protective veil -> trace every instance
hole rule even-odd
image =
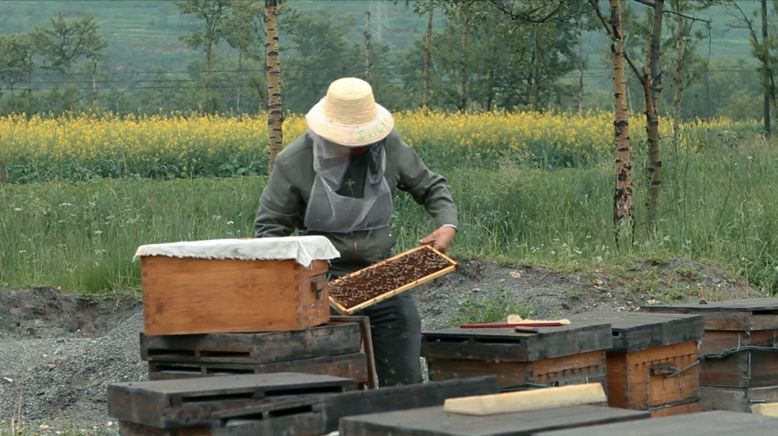
[[[338,193],[344,184],[353,182],[344,180],[351,163],[351,148],[332,143],[309,131],[313,141],[314,168],[316,175],[307,206],[304,221],[305,227],[311,231],[342,233],[388,227],[393,210],[393,202],[389,186],[384,176],[386,164],[386,154],[383,141],[369,146],[366,157],[367,161],[362,196],[358,197],[345,196]]]

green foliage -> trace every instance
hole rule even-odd
[[[493,322],[506,321],[508,315],[514,314],[526,318],[530,317],[535,310],[530,306],[520,302],[507,291],[503,291],[496,296],[468,299],[459,303],[457,311],[451,318],[451,325],[456,326],[469,323],[488,323]]]

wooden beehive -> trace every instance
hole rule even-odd
[[[590,436],[594,435],[621,436],[692,435],[719,436],[763,436],[775,434],[775,418],[728,411],[709,411],[705,412],[658,418],[654,419],[598,425],[584,428],[575,428],[537,433],[536,436]]]
[[[454,260],[429,245],[419,246],[347,275],[330,282],[328,287],[330,302],[335,309],[342,314],[352,314],[370,306],[454,271],[458,265]]]
[[[612,346],[611,332],[609,323],[596,322],[582,322],[560,327],[539,327],[537,333],[518,333],[512,328],[454,328],[422,332],[422,355],[427,361],[430,380],[440,380],[479,375],[496,374],[503,389],[517,389],[541,386],[557,386],[599,382],[606,386],[605,351]]]
[[[646,412],[588,405],[483,416],[465,415],[445,412],[442,407],[430,407],[384,413],[378,413],[342,418],[340,428],[340,436],[371,436],[375,435],[412,436],[474,435],[488,436],[507,435],[524,436],[534,435],[541,431],[570,428],[580,428],[584,430],[592,425],[645,419],[650,415]],[[587,433],[593,436],[600,433]]]
[[[699,314],[704,318],[705,330],[700,347],[700,394],[703,410],[720,409],[738,411],[748,411],[753,403],[778,397],[778,321],[778,298],[758,298],[695,304],[659,305],[645,306],[643,310],[654,312]]]
[[[288,243],[295,247],[309,245],[332,247],[324,237],[298,237],[240,240],[194,241],[190,243],[157,244],[140,247],[135,255],[141,259],[141,278],[143,290],[144,324],[145,333],[149,335],[278,331],[299,330],[326,323],[330,316],[325,277],[328,267],[326,259],[314,258],[304,265],[293,259],[254,259],[266,247],[276,250]],[[217,246],[219,253],[211,255],[205,247],[210,242]],[[225,254],[231,258],[219,258]]]
[[[300,372],[352,378],[361,385],[376,387],[374,368],[372,364],[370,350],[366,345],[365,337],[369,338],[369,331],[362,333],[367,317],[333,317],[331,323],[299,331],[251,333],[218,333],[187,335],[151,335],[141,334],[141,357],[149,363],[149,379],[154,380],[163,380],[235,374],[256,374],[272,372]]]
[[[698,341],[702,338],[704,330],[702,316],[666,313],[624,312],[609,312],[599,311],[578,314],[568,317],[573,323],[584,321],[597,321],[610,323],[613,337],[613,346],[607,353],[608,405],[616,407],[650,411],[653,416],[663,416],[700,411],[698,360]]]
[[[133,435],[163,434],[168,435],[181,434],[185,435],[211,434],[211,421],[217,414],[252,406],[280,403],[307,395],[332,395],[356,389],[354,381],[346,378],[296,373],[276,373],[257,375],[241,375],[222,377],[212,377],[182,381],[172,380],[112,384],[108,386],[108,414],[119,420],[122,434]]]

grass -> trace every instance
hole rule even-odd
[[[457,326],[461,324],[474,323],[485,323],[501,321],[505,322],[508,315],[514,314],[528,319],[534,312],[533,307],[521,303],[515,300],[512,296],[510,292],[505,291],[496,297],[487,297],[471,299],[460,302],[457,312],[453,315],[450,322],[452,326]]]
[[[540,170],[506,162],[495,169],[463,168],[442,171],[448,178],[460,207],[460,231],[451,254],[456,257],[496,260],[511,264],[539,265],[558,270],[590,271],[600,268],[614,268],[633,260],[684,257],[719,266],[770,293],[778,292],[778,209],[774,187],[778,185],[778,152],[775,145],[756,141],[733,148],[714,144],[699,153],[666,160],[660,219],[657,233],[645,232],[643,209],[645,189],[640,174],[636,174],[635,202],[638,222],[634,243],[617,248],[613,240],[611,218],[613,174],[610,164],[578,169]],[[0,187],[0,284],[8,286],[50,285],[93,296],[139,287],[138,265],[131,260],[136,247],[142,244],[182,240],[251,236],[253,216],[264,180],[262,176],[154,181],[129,178],[78,182],[50,182]],[[397,200],[393,225],[399,238],[398,249],[409,248],[433,227],[424,210],[403,194]]]

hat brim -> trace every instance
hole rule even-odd
[[[318,135],[329,141],[345,146],[356,147],[368,145],[384,139],[394,129],[394,121],[390,112],[380,105],[376,103],[377,114],[375,118],[368,123],[356,125],[345,125],[335,123],[326,117],[323,109],[326,97],[312,107],[305,117],[308,128]]]

